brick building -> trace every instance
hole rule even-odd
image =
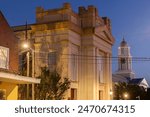
[[[26,77],[18,75],[18,64],[19,66],[18,59],[18,41],[12,30],[6,20],[1,11],[0,12],[0,91],[4,92],[5,94],[5,99],[18,99],[18,84],[38,83],[39,83],[39,80],[36,80],[29,77]]]

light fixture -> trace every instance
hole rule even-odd
[[[28,49],[29,47],[29,43],[27,41],[22,44],[23,49]]]
[[[127,94],[129,93],[124,93],[124,98],[127,99],[129,95]]]
[[[110,95],[113,95],[113,93],[111,89],[110,91]]]

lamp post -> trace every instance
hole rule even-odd
[[[34,78],[35,65],[35,60],[34,59],[35,57],[33,49],[31,50],[32,52],[32,77]],[[35,98],[35,86],[32,82],[32,100],[36,99]]]
[[[30,53],[27,51],[26,55],[27,59],[27,77],[29,77],[30,68],[29,64],[30,66],[30,59],[29,61],[30,57]],[[29,99],[29,84],[27,84],[27,99]]]
[[[22,46],[25,50],[26,52],[27,50],[26,58],[27,56],[27,75],[29,78],[30,70],[30,52],[31,50],[32,62],[32,77],[34,77],[34,50],[31,48],[30,47],[28,42],[24,42]],[[35,94],[34,88],[34,84],[32,84],[32,100],[36,99],[35,98],[34,94]],[[29,84],[27,84],[27,99],[29,99]]]
[[[27,55],[26,53],[27,59],[27,75],[29,78],[30,70],[30,52],[31,50],[32,62],[32,77],[34,77],[34,52],[32,48],[30,48],[30,43],[28,41],[28,37],[27,33],[28,35],[27,30],[28,30],[27,21],[26,22],[25,36],[25,42],[24,42],[22,47],[27,50]],[[32,84],[32,100],[34,100],[34,84]],[[29,99],[29,84],[27,84],[27,99]]]

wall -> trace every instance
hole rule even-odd
[[[28,38],[35,42],[33,44],[34,51],[40,52],[35,56],[36,61],[35,66],[35,70],[36,74],[40,72],[39,66],[47,66],[46,55],[43,55],[43,60],[38,60],[38,54],[42,56],[42,52],[46,53],[54,50],[58,50],[58,55],[59,57],[57,63],[57,67],[62,67],[62,76],[67,76],[70,80],[73,76],[72,77],[73,68],[71,58],[72,54],[77,54],[78,58],[78,71],[76,76],[78,77],[76,81],[71,81],[71,88],[77,89],[77,99],[85,99],[89,100],[94,99],[99,99],[99,91],[102,91],[102,99],[111,99],[109,94],[112,89],[112,78],[111,59],[110,61],[112,50],[112,46],[114,42],[114,39],[111,33],[110,21],[105,21],[109,18],[101,18],[98,14],[97,9],[93,6],[88,6],[88,8],[80,7],[78,13],[74,13],[69,4],[64,4],[62,8],[46,10],[40,6],[36,10],[36,23],[28,26]],[[104,66],[104,73],[103,78],[105,82],[99,83],[97,70],[96,57],[101,51],[105,59]],[[23,41],[25,33],[24,34],[25,26],[17,26],[13,28],[17,37]],[[70,88],[66,94],[66,99],[70,98],[70,92],[71,94]],[[23,28],[20,31],[19,28]]]
[[[3,46],[9,48],[9,71],[14,72],[18,72],[18,46],[17,39],[14,34],[12,30],[6,20],[1,12],[0,13],[0,46]]]
[[[15,84],[10,83],[6,82],[2,82],[0,85],[0,89],[5,89],[6,91],[6,100],[17,100],[18,98],[18,86]]]

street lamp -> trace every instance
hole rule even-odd
[[[29,48],[29,44],[26,40],[22,45],[23,49],[28,49]]]
[[[128,93],[124,93],[124,99],[127,99],[129,97]]]
[[[113,93],[114,92],[110,91],[110,95],[113,95]]]

